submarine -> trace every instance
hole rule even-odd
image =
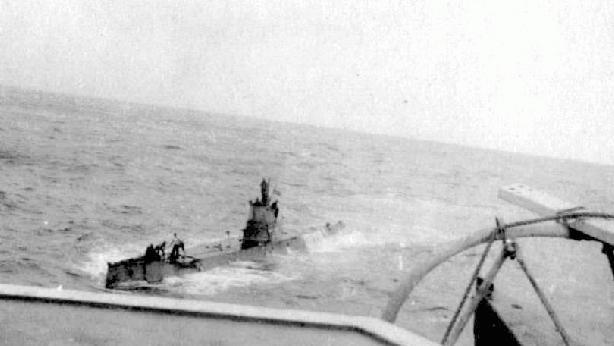
[[[116,262],[108,262],[105,287],[109,289],[125,288],[142,283],[153,284],[161,282],[165,277],[182,275],[192,272],[204,271],[236,261],[253,260],[264,257],[273,252],[287,253],[288,249],[299,250],[306,249],[305,239],[309,236],[324,237],[336,234],[346,227],[342,220],[334,224],[327,223],[320,229],[314,229],[301,233],[285,231],[281,226],[278,201],[272,201],[269,191],[270,182],[263,178],[260,184],[261,190],[261,196],[255,200],[250,200],[249,216],[240,238],[235,237],[222,241],[200,244],[184,250],[184,242],[175,236],[170,245],[170,254],[166,250],[166,243],[162,242],[156,246],[149,245],[142,256],[126,259]]]

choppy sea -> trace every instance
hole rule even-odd
[[[238,237],[247,217],[248,201],[257,196],[261,177],[271,178],[285,227],[301,232],[342,219],[348,232],[330,239],[311,239],[307,251],[274,256],[258,262],[240,262],[206,272],[168,279],[155,289],[118,294],[147,294],[377,316],[405,270],[445,242],[493,224],[495,215],[509,221],[529,215],[497,199],[497,188],[519,181],[597,210],[614,211],[614,167],[610,166],[500,152],[446,144],[193,111],[31,91],[2,87],[0,91],[0,282],[95,291],[103,291],[106,263],[142,253],[147,244],[167,239],[176,232],[188,245],[226,237],[226,230]],[[574,294],[573,284],[600,297],[593,303],[604,321],[596,344],[607,344],[614,315],[612,286],[600,286],[608,273],[598,248],[587,246],[577,249],[556,243],[551,252],[534,245],[534,267],[552,274],[552,263],[567,276],[550,285],[550,293],[562,302]],[[408,304],[397,323],[428,336],[442,332],[477,259],[475,250],[444,266]],[[570,275],[569,268],[558,268],[557,263],[573,263],[580,254],[591,260],[589,268]]]

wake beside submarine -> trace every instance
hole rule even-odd
[[[226,241],[201,244],[186,250],[180,255],[179,250],[183,250],[183,241],[175,240],[170,254],[165,254],[165,242],[155,247],[150,245],[143,256],[122,260],[118,262],[109,262],[106,278],[106,288],[119,288],[123,286],[144,281],[148,283],[159,283],[166,277],[207,270],[239,260],[252,260],[263,257],[274,251],[286,252],[288,248],[302,249],[306,247],[304,235],[319,233],[323,236],[336,234],[346,226],[340,221],[333,225],[327,223],[322,230],[313,230],[303,233],[290,233],[282,230],[278,221],[279,212],[277,201],[272,203],[269,194],[269,182],[263,178],[261,184],[261,198],[250,202],[250,212],[242,238],[230,238]]]

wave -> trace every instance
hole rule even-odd
[[[261,262],[253,262],[248,261],[232,263],[230,266],[215,268],[209,271],[189,274],[179,277],[169,277],[163,280],[159,287],[170,292],[174,293],[194,295],[214,295],[235,288],[245,287],[255,285],[274,285],[297,279],[299,276],[288,276],[272,270],[268,265]]]
[[[107,271],[107,263],[112,262],[116,262],[128,258],[138,256],[142,254],[143,248],[134,244],[126,244],[118,246],[107,244],[97,244],[96,249],[89,252],[86,256],[86,260],[76,265],[76,269],[86,273],[90,278],[101,282],[103,281]]]

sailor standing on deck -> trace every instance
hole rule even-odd
[[[173,234],[173,239],[170,244],[172,250],[171,251],[171,255],[170,253],[169,259],[171,262],[175,262],[179,257],[179,252],[180,248],[181,250],[185,256],[184,242],[180,239],[178,238],[176,233]]]

